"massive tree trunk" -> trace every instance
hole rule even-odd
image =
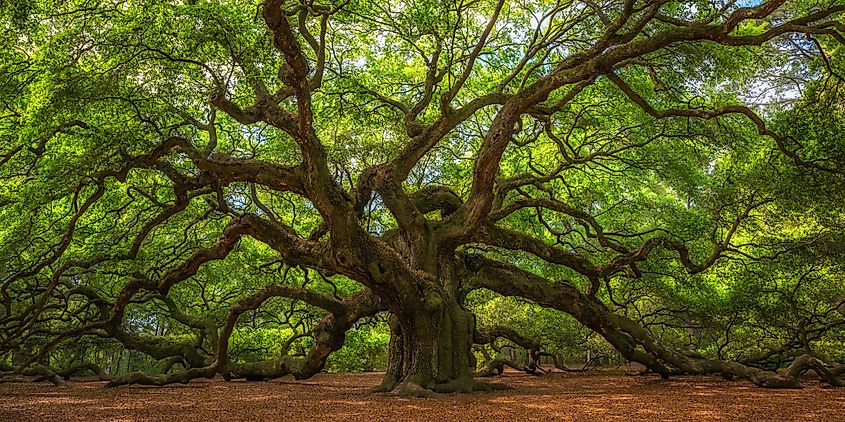
[[[452,259],[438,257],[436,261],[437,271],[432,271],[437,276],[430,279],[425,277],[406,284],[410,289],[396,295],[396,300],[389,304],[391,336],[388,357],[388,366],[384,381],[375,391],[390,391],[404,395],[427,395],[433,392],[467,392],[479,389],[490,389],[488,385],[475,382],[473,378],[476,361],[471,349],[475,330],[475,316],[462,307],[458,280]]]
[[[441,392],[462,391],[471,391],[475,385],[472,378],[475,362],[471,350],[474,327],[474,316],[452,300],[444,300],[438,304],[437,293],[429,293],[422,304],[402,314],[393,316],[391,323],[391,338],[388,370],[382,387],[387,390],[395,390],[402,394],[419,394],[423,389]]]

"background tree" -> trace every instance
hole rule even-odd
[[[531,327],[494,326],[506,318],[488,316],[480,327],[473,312],[496,312],[497,296],[518,297],[566,314],[565,327],[578,323],[600,336],[623,357],[658,373],[723,373],[772,387],[796,386],[800,374],[811,368],[831,385],[842,385],[841,345],[842,305],[842,98],[840,71],[844,4],[839,0],[697,1],[483,1],[332,2],[271,0],[264,2],[6,2],[3,6],[0,218],[2,242],[0,342],[10,373],[53,378],[86,369],[111,377],[93,362],[117,344],[161,364],[160,373],[130,372],[111,379],[111,384],[164,384],[220,374],[226,378],[311,377],[348,336],[388,317],[390,334],[385,381],[378,390],[412,394],[476,390],[474,343],[490,344],[505,338],[537,357],[550,345]],[[790,366],[779,374],[763,368],[773,356]],[[756,355],[743,355],[743,344],[757,341]]]

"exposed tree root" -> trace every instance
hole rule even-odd
[[[467,393],[481,391],[507,390],[511,388],[506,385],[502,384],[486,383],[477,381],[472,377],[464,377],[445,383],[435,385],[434,390],[439,393]]]
[[[369,391],[373,392],[382,392],[405,397],[435,397],[439,394],[480,392],[511,389],[508,385],[487,383],[475,381],[472,376],[467,376],[439,384],[435,384],[429,388],[424,387],[412,380],[408,380],[392,385],[383,384]]]
[[[388,373],[385,376],[380,384],[372,388],[368,389],[368,393],[389,393],[393,391],[398,385],[398,381],[395,377]]]
[[[393,394],[404,397],[409,397],[432,398],[437,396],[436,392],[430,389],[427,389],[412,381],[406,381],[397,385],[391,392]]]

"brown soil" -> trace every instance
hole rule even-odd
[[[817,381],[807,381],[806,388],[795,390],[764,390],[744,381],[725,381],[715,377],[679,377],[666,381],[650,376],[632,376],[604,373],[556,373],[537,377],[510,372],[492,380],[512,386],[510,390],[468,394],[442,395],[433,399],[404,398],[367,393],[368,388],[380,383],[381,373],[360,374],[321,374],[307,381],[280,380],[263,382],[225,382],[221,380],[196,380],[187,385],[160,387],[128,386],[106,389],[101,382],[73,382],[69,388],[57,388],[47,384],[21,383],[0,383],[0,421],[104,420],[121,421],[149,420],[174,422],[234,420],[364,420],[369,421],[390,420],[447,421],[480,420],[589,420],[602,421],[657,420],[802,421],[845,421],[845,389],[822,388]]]

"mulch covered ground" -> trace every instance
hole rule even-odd
[[[367,393],[368,388],[380,382],[380,374],[321,374],[305,382],[286,379],[263,382],[225,382],[221,380],[196,380],[187,385],[164,387],[125,386],[106,390],[101,382],[73,382],[69,388],[56,388],[49,384],[19,383],[0,383],[0,421],[107,420],[133,421],[142,420],[175,422],[233,420],[280,421],[291,420],[358,421],[401,420],[431,421],[508,420],[593,420],[602,422],[635,420],[748,421],[768,420],[777,421],[845,421],[845,390],[819,386],[817,381],[807,380],[806,388],[794,390],[764,390],[744,381],[725,381],[717,377],[678,377],[667,381],[651,376],[633,376],[598,372],[573,374],[555,373],[538,377],[510,372],[491,380],[511,385],[511,390],[466,394],[443,395],[433,399],[403,398]]]

